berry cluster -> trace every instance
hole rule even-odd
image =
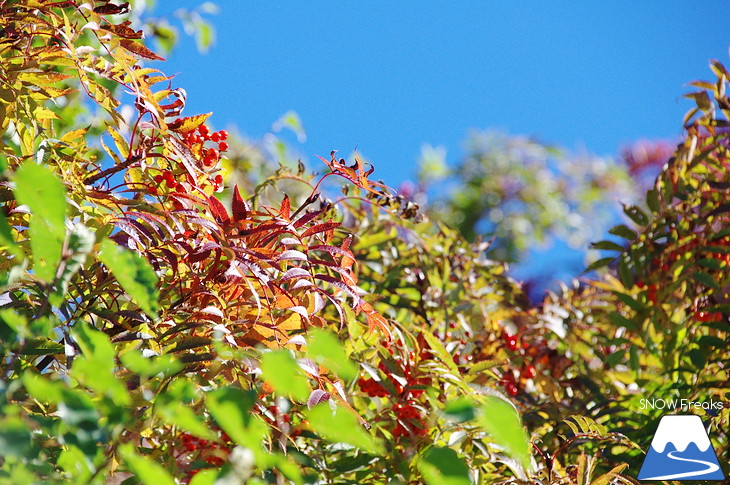
[[[217,165],[220,159],[222,153],[227,151],[230,147],[227,141],[229,135],[226,130],[222,130],[215,132],[211,132],[208,126],[201,124],[197,128],[183,134],[183,141],[200,160],[205,168],[211,169]],[[219,173],[209,178],[216,192],[222,190],[223,178]],[[206,142],[213,142],[215,146],[206,146]],[[182,120],[176,120],[177,124]]]
[[[210,441],[202,439],[187,433],[183,433],[180,437],[184,451],[191,453],[199,452],[201,460],[213,466],[222,466],[225,462],[225,458],[230,452],[229,447],[231,443],[230,437],[224,432],[220,436],[220,441]]]
[[[702,322],[715,322],[723,320],[723,314],[720,312],[709,312],[700,310],[700,311],[695,312],[694,316],[697,321]]]
[[[204,167],[213,167],[219,160],[221,153],[226,151],[230,148],[227,142],[228,136],[227,131],[223,130],[211,133],[209,128],[205,125],[200,125],[197,130],[190,131],[184,136],[184,140],[189,147],[195,151],[199,150]],[[207,140],[217,144],[217,148],[205,147]]]
[[[417,437],[421,437],[426,435],[428,431],[425,422],[422,417],[421,412],[416,406],[415,400],[408,400],[403,403],[396,403],[392,409],[399,421],[393,431],[393,435],[396,437],[406,436],[412,433]],[[410,425],[407,427],[403,424]]]
[[[533,364],[524,362],[521,368],[517,369],[508,369],[503,376],[500,382],[509,396],[516,396],[526,381],[537,377],[537,369]],[[523,358],[535,356],[538,352],[537,347],[531,346],[529,342],[525,341],[520,342],[519,337],[503,329],[501,336],[502,341],[508,350],[521,354]]]
[[[382,360],[378,366],[379,371],[386,376],[387,380],[377,381],[372,378],[366,378],[364,373],[357,382],[361,390],[371,397],[386,397],[393,396],[395,401],[391,409],[397,419],[397,423],[393,431],[393,436],[397,438],[405,436],[418,437],[426,436],[428,430],[423,415],[417,404],[416,399],[421,397],[431,382],[430,377],[418,375],[417,363],[433,358],[424,339],[419,337],[419,344],[422,349],[420,353],[413,351],[408,352],[400,338],[393,344],[385,340],[382,345],[390,355],[386,362]]]
[[[647,300],[653,304],[657,305],[657,294],[658,286],[654,283],[647,285],[644,281],[640,280],[635,284],[640,290],[644,290],[646,287],[646,296]]]

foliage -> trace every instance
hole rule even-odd
[[[639,199],[637,188],[624,165],[597,156],[572,154],[525,137],[509,136],[494,131],[472,132],[466,143],[466,156],[454,166],[445,165],[442,154],[433,149],[424,150],[419,176],[422,193],[431,194],[431,210],[439,220],[448,221],[468,239],[473,241],[479,234],[495,238],[492,256],[501,261],[513,262],[524,259],[528,251],[557,240],[566,241],[571,248],[582,248],[591,240],[602,236],[602,230],[614,220],[616,202]],[[449,187],[448,191],[434,189],[444,184]]]
[[[142,62],[161,59],[140,41],[141,33],[125,21],[126,4],[24,1],[0,3],[4,36],[0,42],[0,107],[2,111],[0,247],[2,251],[0,327],[0,483],[428,483],[629,483],[648,438],[642,431],[659,415],[635,413],[639,395],[727,393],[725,244],[729,234],[724,228],[727,148],[726,71],[716,62],[717,84],[699,83],[698,111],[687,119],[687,137],[647,198],[647,209],[626,208],[633,224],[612,229],[628,243],[599,242],[598,249],[621,251],[615,267],[600,280],[566,290],[535,308],[482,241],[471,242],[437,220],[424,217],[413,202],[371,179],[373,169],[357,157],[350,163],[331,154],[321,175],[286,163],[276,168],[251,146],[209,126],[210,114],[183,115],[185,93],[160,71]],[[719,429],[727,429],[727,409],[713,418]],[[727,435],[718,431],[718,452],[727,453]],[[100,114],[87,124],[89,105]]]

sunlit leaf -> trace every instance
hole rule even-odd
[[[320,404],[305,412],[305,414],[313,430],[319,435],[333,443],[346,443],[371,453],[378,454],[382,454],[383,451],[382,446],[374,437],[367,433],[354,416],[350,412],[338,406],[334,412],[327,404]]]
[[[523,469],[531,470],[530,439],[515,408],[508,402],[496,396],[487,396],[484,403],[481,407],[481,412],[478,419],[480,423],[491,436],[495,443],[505,449],[509,455],[519,462]]]
[[[30,163],[24,163],[15,173],[13,177],[15,184],[15,195],[19,202],[28,206],[31,213],[30,230],[30,240],[34,261],[33,270],[39,278],[50,281],[54,279],[57,267],[60,260],[65,234],[66,203],[64,186],[47,166]]]
[[[119,447],[119,453],[125,463],[143,485],[174,485],[175,482],[171,475],[158,463],[151,459],[140,455],[135,452],[133,444],[124,444]]]
[[[111,271],[125,290],[129,293],[133,301],[141,307],[143,311],[152,317],[156,317],[158,306],[157,287],[157,278],[149,263],[138,255],[117,245],[112,241],[107,239],[101,242],[98,257]]]
[[[298,401],[307,401],[311,389],[306,377],[294,358],[291,355],[289,351],[283,349],[267,352],[262,356],[260,365],[262,370],[264,379],[273,386],[277,393],[286,396],[290,396]]]
[[[450,448],[436,447],[429,447],[416,462],[418,468],[422,474],[425,481],[428,485],[468,485],[472,484],[468,466],[463,458],[458,456],[456,452]]]
[[[355,377],[358,371],[357,366],[348,358],[340,341],[336,336],[329,332],[323,330],[315,329],[310,333],[309,342],[307,349],[308,356],[316,362],[331,370],[343,379],[349,380]]]

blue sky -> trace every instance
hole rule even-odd
[[[726,1],[688,2],[525,2],[518,6],[511,2],[371,2],[353,1],[263,2],[219,0],[220,14],[210,17],[217,30],[217,43],[206,56],[196,53],[193,39],[185,38],[163,68],[168,73],[180,73],[176,81],[189,92],[187,114],[214,111],[213,124],[218,127],[237,125],[242,132],[256,139],[271,129],[271,124],[289,109],[299,113],[309,138],[298,150],[315,165],[315,155],[326,155],[334,148],[346,156],[355,148],[376,165],[376,176],[395,186],[412,175],[423,143],[446,146],[449,160],[457,159],[466,133],[473,128],[498,128],[510,133],[534,135],[546,142],[605,155],[615,154],[622,145],[642,137],[677,137],[690,102],[682,98],[688,81],[708,76],[707,59],[728,60],[727,9]],[[194,7],[201,2],[160,0],[154,13],[166,14],[181,6]]]

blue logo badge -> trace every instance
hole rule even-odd
[[[717,460],[716,454],[700,417],[696,415],[667,415],[662,417],[638,476],[638,480],[721,480],[725,478]]]

